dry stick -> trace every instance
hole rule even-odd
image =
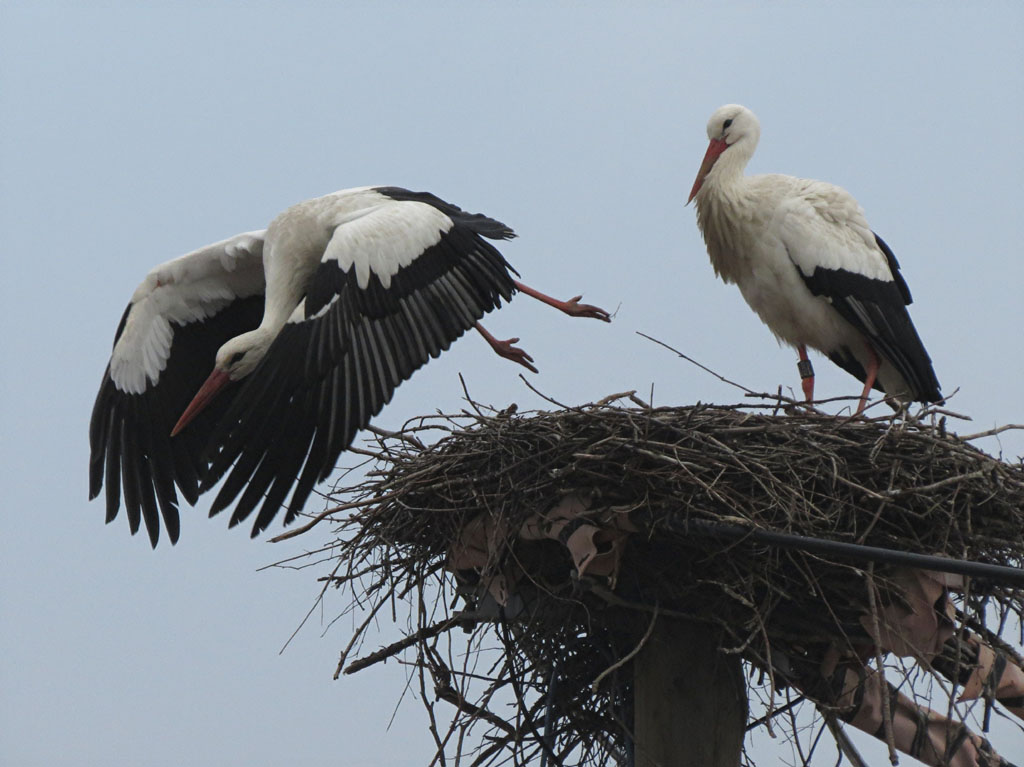
[[[654,611],[648,627],[644,635],[632,651],[603,671],[595,678],[591,685],[592,692],[596,694],[598,690],[599,684],[603,678],[628,662],[639,653],[650,637],[658,617],[658,605],[655,605]]]
[[[892,714],[887,682],[885,675],[881,645],[881,633],[876,598],[874,576],[874,562],[870,562],[867,571],[868,600],[872,624],[872,640],[874,644],[881,699],[882,716],[885,739],[889,752],[890,763],[895,767],[898,763],[894,739]]]
[[[1008,424],[985,431],[959,437],[961,440],[968,441],[984,437],[993,436],[1008,430],[1015,430],[1024,429],[1024,424]]]
[[[536,728],[531,710],[527,705],[518,681],[515,666],[515,659],[510,650],[512,643],[507,623],[497,623],[498,633],[504,647],[504,652],[507,666],[510,670],[509,677],[510,685],[517,702],[518,710],[525,717],[524,725],[532,734],[543,752],[556,764],[562,762],[545,739],[540,734]],[[523,728],[517,728],[516,736],[518,741],[522,740]],[[500,630],[504,628],[504,633]]]
[[[771,644],[766,625],[762,615],[757,615],[757,622],[760,629],[764,643],[765,653],[765,657],[770,660],[767,664],[767,668],[769,679],[769,710],[775,707],[775,697],[777,686],[773,665],[770,661],[772,654]],[[771,719],[765,722],[767,731],[771,737],[775,737],[772,727],[772,722]]]
[[[460,383],[465,396],[466,400],[481,419],[485,419],[486,417],[479,407],[475,400],[471,396],[468,391],[468,387],[462,374],[460,371],[459,376]]]
[[[323,598],[331,582],[327,581],[321,589],[315,601],[279,651],[279,655],[283,653],[287,648],[292,640],[294,639],[316,609],[318,605],[322,605]],[[343,560],[339,558],[338,563],[331,572],[332,576],[336,574],[343,564]]]
[[[955,618],[981,638],[985,643],[993,646],[1008,656],[1015,665],[1024,667],[1024,657],[998,634],[959,608],[955,608]]]
[[[519,374],[519,378],[525,383],[528,388],[544,400],[561,408],[564,410],[579,410],[581,409],[568,406],[544,394],[532,385],[529,381],[523,374]]]
[[[394,431],[385,429],[368,424],[365,428],[365,430],[385,439],[396,439],[405,442],[421,451],[426,449],[425,445],[417,438],[408,434],[403,431]]]
[[[629,398],[635,401],[636,389],[614,394],[604,397],[592,404],[596,407],[604,407],[617,400],[625,398]]]
[[[433,704],[429,699],[426,687],[424,663],[418,662],[416,672],[418,677],[422,704],[427,712],[429,722],[428,727],[437,748],[435,754],[428,767],[432,766],[440,760],[442,767],[446,766],[445,751],[445,746],[448,736],[443,740],[441,739],[433,709]],[[453,731],[449,730],[449,736]],[[435,692],[436,690],[436,679],[435,681]]]
[[[666,343],[661,341],[642,332],[636,330],[637,334],[651,341],[676,354],[680,357],[722,381],[754,396],[760,396],[771,399],[771,395],[756,393],[747,387],[728,379],[695,360]],[[800,404],[796,401],[779,395],[779,399],[788,401],[794,404]]]
[[[899,497],[911,494],[927,492],[964,481],[984,477],[990,473],[990,469],[980,469],[969,473],[946,478],[924,486],[909,487],[885,491],[885,495],[889,497]]]
[[[269,539],[269,543],[276,543],[294,537],[307,531],[332,514],[344,511],[373,505],[393,498],[397,493],[390,493],[385,495],[339,505],[328,509],[314,516],[312,520],[306,524]]]
[[[450,686],[435,688],[435,694],[438,699],[449,703],[462,712],[468,714],[472,717],[481,719],[511,735],[516,735],[516,729],[492,712],[468,701],[456,690]]]
[[[382,608],[390,602],[386,597],[381,599],[373,607],[367,617],[354,633],[341,655],[332,679],[337,680],[339,677],[348,655],[354,645],[362,635],[366,628]]]
[[[346,675],[355,673],[390,657],[422,640],[431,638],[440,634],[459,624],[478,621],[484,618],[478,614],[463,612],[455,615],[436,624],[422,628],[398,641],[353,662],[343,669]],[[348,651],[343,656],[334,677],[336,680],[341,672],[341,668]]]
[[[868,766],[846,733],[836,719],[835,715],[819,708],[828,727],[835,740],[839,750],[851,763],[852,767],[868,767]]]
[[[961,622],[956,633],[957,661],[953,676],[950,681],[952,686],[949,696],[947,711],[947,719],[952,720],[956,701],[956,691],[960,683],[960,678],[962,671],[962,662],[963,658],[960,648],[966,646],[966,636],[969,632],[965,623]],[[970,603],[972,581],[968,577],[964,583],[961,595],[965,605]],[[953,744],[947,736],[944,758],[951,762]],[[987,714],[991,701],[985,693],[984,689],[986,685],[983,684],[983,695],[985,699],[986,714],[985,729],[988,730]]]
[[[800,695],[784,705],[771,710],[761,717],[746,725],[746,731],[750,731],[774,718],[787,712],[794,708],[807,699],[804,695]]]
[[[836,747],[843,756],[850,760],[851,767],[867,767],[867,764],[862,757],[843,727],[836,718],[836,715],[818,708],[822,718],[824,719],[829,731],[836,740]]]

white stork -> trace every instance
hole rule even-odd
[[[779,340],[797,348],[805,398],[813,401],[813,372],[805,347],[815,348],[865,384],[856,413],[862,413],[872,386],[901,401],[942,402],[942,396],[931,362],[905,308],[912,300],[896,259],[886,243],[871,230],[859,205],[846,190],[828,183],[775,174],[748,176],[742,174],[758,143],[761,127],[755,115],[743,106],[732,104],[716,109],[706,126],[710,143],[687,202],[696,200],[698,221],[716,274],[727,283],[736,283],[746,301]]]
[[[90,499],[97,497],[106,481],[107,522],[117,517],[123,484],[125,507],[133,535],[144,520],[152,545],[157,545],[161,515],[172,544],[179,536],[177,488],[189,505],[230,471],[212,506],[211,516],[238,499],[230,525],[244,521],[261,501],[252,536],[267,527],[295,484],[284,523],[293,520],[317,482],[329,476],[339,455],[390,399],[396,387],[474,326],[498,353],[536,372],[529,355],[512,345],[519,340],[496,341],[477,321],[519,290],[572,315],[609,321],[608,312],[572,299],[560,302],[521,283],[498,250],[483,238],[510,239],[515,235],[506,225],[480,214],[470,214],[430,194],[389,187],[348,189],[295,205],[274,218],[266,230],[237,235],[155,267],[136,290],[118,328],[110,361],[95,402],[90,427]]]

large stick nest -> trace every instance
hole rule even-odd
[[[949,432],[938,414],[850,420],[778,402],[750,405],[649,408],[633,397],[634,407],[605,403],[550,412],[474,412],[420,419],[398,434],[381,433],[371,454],[376,466],[364,483],[335,496],[348,516],[328,552],[338,560],[327,585],[347,585],[369,615],[353,636],[338,666],[350,671],[411,651],[438,748],[437,763],[495,764],[543,753],[550,763],[605,763],[628,750],[632,675],[630,657],[655,615],[684,616],[719,630],[724,653],[738,653],[764,676],[774,674],[773,657],[817,658],[829,647],[854,648],[872,644],[863,622],[874,587],[884,604],[900,603],[899,587],[886,579],[892,568],[695,533],[688,520],[733,524],[905,551],[1019,567],[1024,563],[1024,467],[991,457]],[[584,499],[588,524],[631,528],[618,549],[617,578],[580,573],[567,548],[556,539],[523,540],[520,529],[572,497]],[[1000,639],[983,626],[1024,614],[1024,592],[995,583],[974,581],[958,599],[962,619],[996,643]],[[403,598],[412,606],[405,639],[351,663],[368,625]],[[489,532],[486,563],[471,571],[451,572],[471,522]],[[438,723],[432,703],[438,698],[456,706],[448,729]],[[472,748],[464,735],[474,723],[488,731]],[[495,599],[495,577],[510,583],[507,596]],[[786,685],[772,676],[771,695]],[[489,655],[480,648],[496,644],[500,651]]]

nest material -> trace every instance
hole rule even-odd
[[[346,510],[354,508],[332,549],[338,563],[330,583],[349,585],[372,617],[404,597],[414,606],[407,638],[348,666],[351,672],[415,646],[415,664],[432,676],[433,696],[421,676],[422,694],[455,704],[453,723],[445,736],[428,707],[439,754],[459,752],[474,764],[499,763],[511,754],[602,764],[628,749],[632,681],[629,657],[657,612],[712,624],[721,632],[722,647],[772,675],[774,656],[818,658],[829,647],[855,648],[871,641],[862,624],[876,580],[883,604],[900,604],[900,587],[886,579],[888,568],[861,563],[692,533],[687,520],[734,524],[905,551],[1019,567],[1024,563],[1024,468],[992,457],[945,430],[945,418],[850,420],[794,407],[784,414],[775,406],[621,407],[607,403],[552,412],[467,413],[423,419],[400,434],[382,435],[373,454],[379,464],[368,481],[338,497]],[[621,548],[616,580],[580,573],[563,545],[554,540],[521,540],[520,528],[569,497],[585,498],[596,526],[625,517],[633,531]],[[961,618],[996,642],[1000,639],[984,628],[986,617],[1024,614],[1024,593],[991,582],[971,585],[960,599]],[[460,625],[470,651],[487,635],[499,639],[505,655],[486,671],[439,649],[439,639]],[[472,520],[485,520],[492,534],[486,566],[452,576],[452,556]],[[485,723],[489,733],[473,752],[462,738],[471,723]],[[500,575],[513,584],[508,600],[494,600],[493,578]],[[370,617],[348,644],[338,670],[361,640]],[[502,694],[512,697],[512,716],[494,712]],[[443,437],[426,447],[419,438],[440,428]],[[453,588],[461,595],[463,610],[454,612]]]

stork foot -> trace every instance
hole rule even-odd
[[[610,314],[605,310],[599,307],[588,304],[581,304],[582,295],[578,295],[565,302],[559,308],[568,315],[576,317],[582,317],[596,319],[607,322],[611,321]]]
[[[539,373],[538,369],[533,364],[533,358],[524,350],[513,345],[519,342],[519,337],[502,340],[498,340],[481,325],[477,323],[476,328],[499,356],[517,363],[525,367],[534,373]]]
[[[534,373],[539,373],[538,369],[533,364],[533,358],[524,350],[513,345],[521,340],[517,337],[504,340],[496,340],[492,347],[498,355],[522,365]]]
[[[597,319],[610,323],[611,316],[607,311],[589,304],[581,304],[582,295],[578,295],[567,301],[556,299],[532,288],[519,281],[514,281],[518,290],[571,316]]]

